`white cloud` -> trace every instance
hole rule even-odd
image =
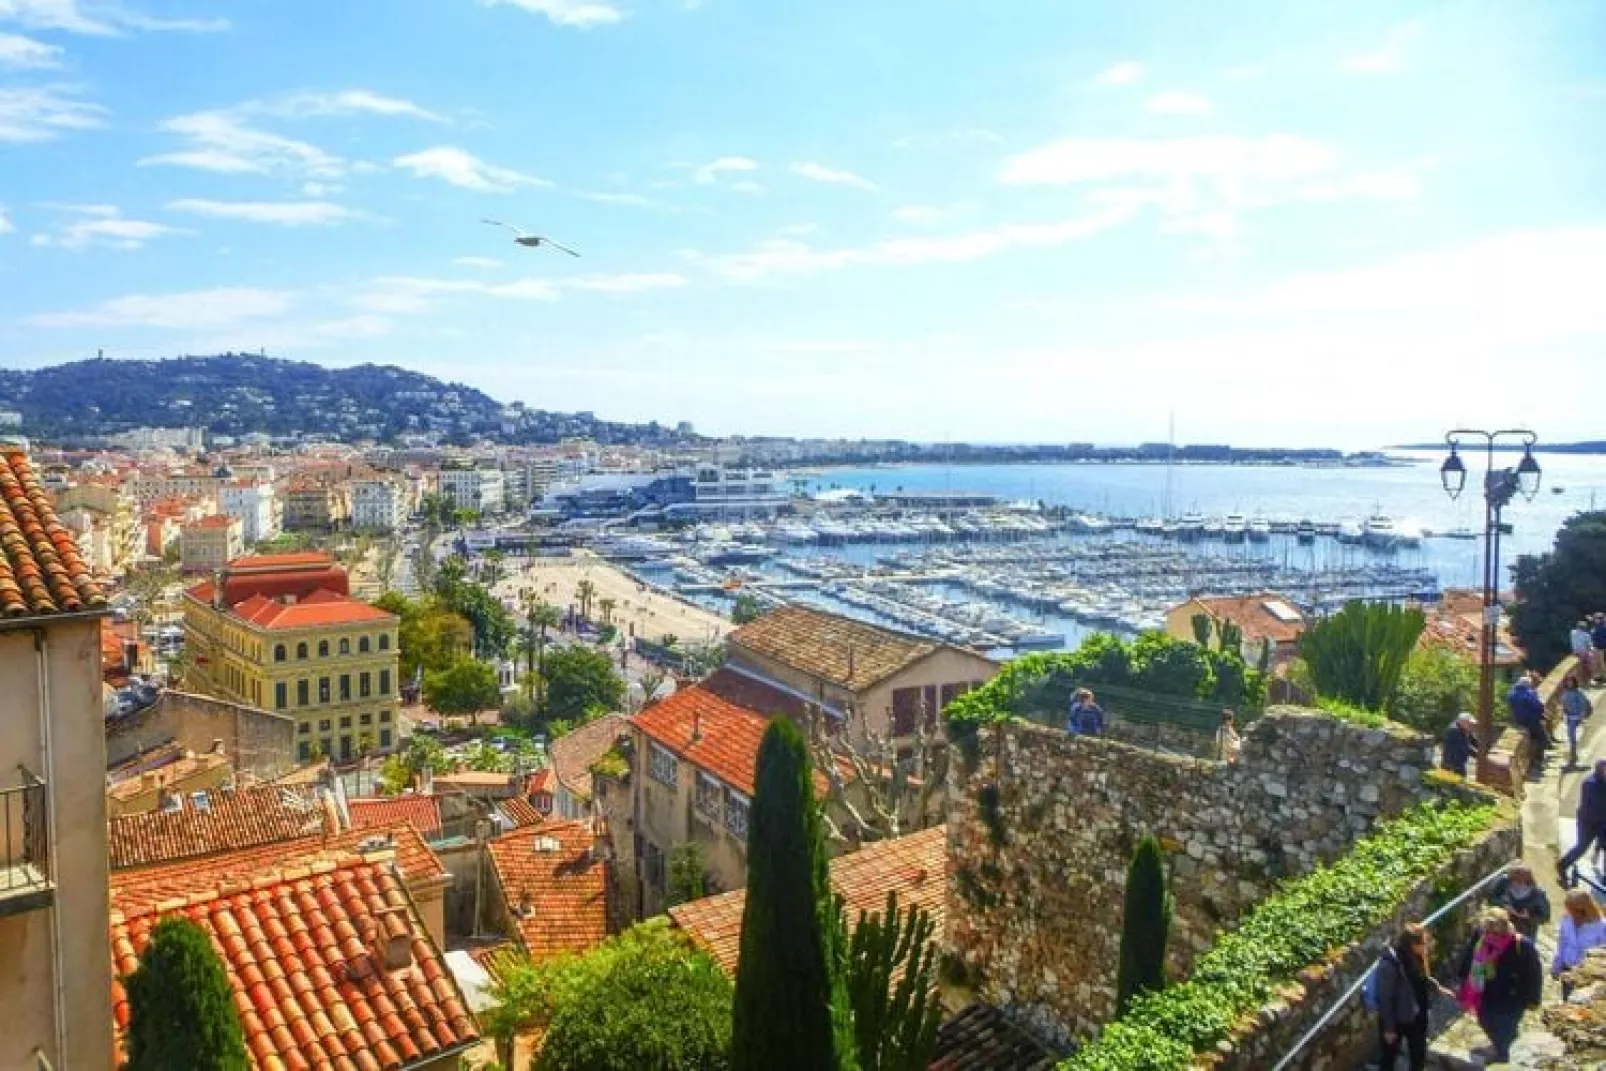
[[[405,117],[440,123],[446,121],[444,117],[409,100],[384,96],[365,89],[349,89],[335,92],[304,92],[269,101],[249,102],[240,109],[289,118],[333,117],[359,115],[370,115],[386,117]]]
[[[1222,241],[1229,241],[1237,235],[1237,218],[1228,210],[1175,216],[1162,221],[1159,229],[1165,233],[1199,235]]]
[[[96,129],[104,126],[105,109],[77,98],[77,92],[73,87],[55,86],[34,86],[30,87],[0,87],[0,142],[35,142],[53,139],[68,131]]]
[[[1005,159],[998,181],[1006,185],[1059,185],[1133,178],[1208,177],[1283,182],[1319,174],[1333,167],[1337,154],[1329,145],[1294,135],[1276,135],[1260,138],[1226,137],[1193,137],[1166,139],[1126,139],[1066,138]]]
[[[892,142],[893,148],[939,150],[1001,144],[1004,139],[994,131],[984,128],[968,127],[949,130],[927,135],[912,135],[899,138]]]
[[[499,259],[480,256],[462,256],[454,258],[451,263],[457,266],[484,269],[492,269],[502,267],[505,263]]]
[[[734,192],[746,195],[758,195],[765,192],[765,187],[759,183],[749,180],[739,180],[731,184],[729,188]]]
[[[1417,33],[1420,25],[1413,20],[1390,30],[1381,44],[1375,51],[1355,55],[1345,59],[1342,65],[1346,71],[1361,74],[1390,74],[1398,72],[1404,68],[1406,46]]]
[[[746,173],[758,170],[760,165],[752,159],[738,156],[724,156],[693,169],[693,180],[700,184],[711,184],[718,181],[720,175],[727,173]]]
[[[132,250],[155,238],[188,232],[152,221],[124,218],[117,206],[98,204],[51,204],[47,206],[80,217],[65,224],[55,231],[35,233],[30,240],[33,245],[45,247],[52,246],[73,249],[100,246]]]
[[[879,192],[879,187],[873,182],[851,171],[831,168],[817,162],[810,161],[791,164],[790,170],[794,174],[818,183],[848,186],[868,192]]]
[[[0,33],[0,68],[27,69],[49,69],[59,67],[62,49],[24,36]]]
[[[182,199],[167,202],[166,210],[218,219],[289,226],[328,225],[356,218],[358,214],[340,205],[323,201],[277,202],[230,202],[202,199]]]
[[[625,12],[618,7],[600,0],[480,0],[486,6],[512,6],[534,14],[542,15],[557,25],[584,29],[621,22],[626,16]]]
[[[1200,95],[1181,92],[1167,92],[1154,95],[1147,101],[1147,109],[1153,113],[1186,116],[1200,116],[1209,115],[1212,111],[1212,105],[1209,99]]]
[[[312,181],[302,184],[301,191],[305,196],[316,199],[325,198],[340,193],[343,187],[338,184]]]
[[[109,36],[128,31],[218,32],[229,28],[227,20],[218,18],[202,19],[166,18],[147,15],[115,0],[102,0],[87,7],[78,0],[0,0],[0,21],[12,21],[29,28],[62,31],[90,35]]]
[[[1100,73],[1095,80],[1096,84],[1103,86],[1116,86],[1132,84],[1140,80],[1144,73],[1143,65],[1135,61],[1123,61],[1115,64]]]
[[[1006,224],[966,234],[942,237],[884,239],[867,246],[820,250],[797,240],[776,239],[760,243],[756,249],[743,253],[708,256],[698,253],[688,253],[688,258],[731,280],[749,282],[777,275],[805,274],[854,266],[965,263],[1015,248],[1054,247],[1084,240],[1129,221],[1137,210],[1120,205],[1068,220],[1034,224]]]
[[[458,187],[483,192],[510,192],[520,186],[551,186],[550,182],[511,169],[490,164],[461,149],[448,146],[438,146],[423,151],[394,158],[393,164],[422,178],[436,178]]]
[[[109,300],[88,310],[37,315],[28,321],[35,326],[53,328],[105,327],[154,328],[181,330],[215,328],[282,315],[294,306],[294,296],[284,291],[241,287],[224,287],[205,290],[154,295],[130,295]]]
[[[146,157],[138,160],[139,166],[177,166],[221,173],[282,174],[311,179],[339,179],[349,170],[347,162],[309,143],[258,129],[232,110],[210,110],[171,118],[161,123],[159,129],[183,138],[187,146],[181,151]]]

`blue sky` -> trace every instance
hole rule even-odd
[[[1067,3],[1063,0],[778,3],[729,0],[0,0],[0,364],[16,368],[93,355],[149,357],[243,349],[333,364],[386,361],[475,384],[500,398],[627,419],[690,420],[707,432],[1124,442],[1163,438],[1173,411],[1180,440],[1361,446],[1435,436],[1451,423],[1528,422],[1550,440],[1599,436],[1606,362],[1606,2]],[[519,248],[480,218],[499,218],[578,248],[581,258]]]

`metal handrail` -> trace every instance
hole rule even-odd
[[[1368,980],[1381,964],[1384,957],[1379,956],[1345,992],[1335,1001],[1318,1021],[1295,1044],[1274,1067],[1272,1071],[1284,1071],[1319,1034],[1323,1032],[1336,1015],[1362,990]],[[1493,871],[1423,919],[1421,925],[1430,926],[1495,880],[1506,875],[1516,864],[1507,864]]]

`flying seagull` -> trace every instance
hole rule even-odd
[[[482,223],[503,228],[512,232],[515,236],[514,241],[519,245],[531,248],[537,248],[544,245],[559,250],[572,256],[579,257],[579,253],[543,236],[527,234],[518,228],[504,222],[488,219],[482,219]]]

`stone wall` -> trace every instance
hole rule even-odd
[[[1046,1036],[1062,1043],[1112,1017],[1124,877],[1136,839],[1151,830],[1167,849],[1176,905],[1170,954],[1172,971],[1183,973],[1222,927],[1231,925],[1284,878],[1340,856],[1381,818],[1392,817],[1439,790],[1422,776],[1433,765],[1431,740],[1407,729],[1366,729],[1292,708],[1274,708],[1245,733],[1239,761],[1232,764],[1158,753],[1107,739],[1069,736],[1062,731],[1017,722],[981,732],[976,763],[957,764],[950,783],[947,950],[984,1000],[1009,1008]]]
[[[1222,1071],[1264,1071],[1286,1055],[1373,963],[1405,923],[1427,917],[1444,901],[1439,888],[1466,888],[1522,854],[1520,831],[1508,819],[1461,852],[1441,873],[1418,884],[1401,903],[1394,915],[1362,940],[1347,947],[1324,964],[1311,966],[1274,1002],[1256,1011],[1246,1020],[1252,1025],[1218,1048],[1214,1066]],[[1377,1020],[1356,994],[1291,1066],[1292,1071],[1343,1071],[1364,1066],[1375,1055]],[[1439,963],[1453,962],[1469,933],[1473,916],[1483,902],[1475,897],[1432,927],[1441,945],[1437,948]]]
[[[150,707],[109,727],[106,736],[107,765],[113,767],[153,748],[172,743],[199,754],[211,750],[215,741],[222,741],[224,752],[233,759],[235,772],[273,781],[296,767],[294,756],[295,723],[292,719],[263,710],[185,692],[168,690]]]

